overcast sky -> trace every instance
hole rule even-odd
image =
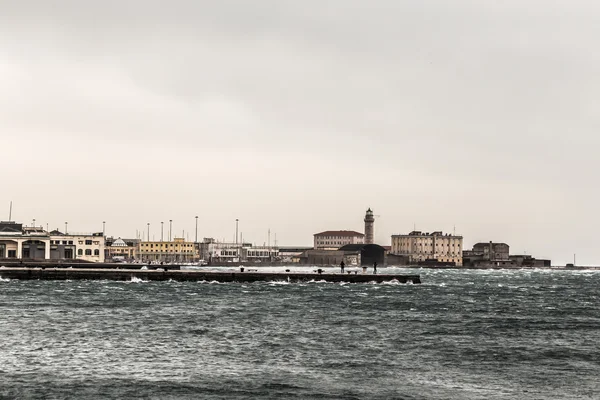
[[[18,1],[0,0],[0,119],[2,187],[0,191],[1,219],[7,219],[11,199],[14,220],[63,228],[66,220],[70,231],[100,231],[105,220],[108,235],[133,237],[151,223],[151,237],[160,238],[160,221],[173,220],[173,233],[194,238],[194,216],[199,215],[199,236],[233,241],[237,217],[245,240],[263,244],[269,228],[280,245],[311,245],[313,233],[331,229],[363,230],[364,211],[370,206],[376,214],[375,237],[380,244],[390,244],[390,234],[438,230],[463,234],[466,249],[480,241],[506,241],[515,255],[524,252],[562,264],[576,257],[579,264],[598,264],[600,115],[600,2],[593,0],[426,0],[354,1],[218,0]]]

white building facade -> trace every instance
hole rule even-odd
[[[58,231],[48,232],[41,228],[23,228],[21,224],[10,222],[0,222],[0,259],[41,260],[47,261],[54,260],[77,260],[93,262],[104,262],[104,247],[105,241],[102,233],[71,234],[64,234]]]
[[[434,260],[438,262],[449,263],[453,263],[457,266],[463,266],[462,252],[463,244],[463,236],[444,234],[440,231],[429,233],[425,233],[418,231],[414,231],[406,235],[392,235],[391,254],[408,256],[410,262],[421,262]]]
[[[341,247],[348,244],[365,244],[365,235],[359,232],[347,230],[341,230],[339,231],[326,231],[314,234],[314,250],[336,250]]]
[[[199,243],[200,255],[204,261],[213,263],[218,262],[270,262],[279,260],[279,249],[275,246],[255,246],[250,243],[242,243],[220,242],[210,238],[205,238],[203,242]]]
[[[75,259],[90,262],[105,262],[105,239],[102,233],[77,233],[78,234],[52,235],[50,236],[51,244],[58,246],[59,242],[63,243],[66,242],[75,246]]]

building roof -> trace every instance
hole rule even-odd
[[[361,251],[364,249],[378,249],[382,251],[386,251],[384,247],[376,244],[348,244],[339,248],[338,250],[343,251]]]
[[[354,231],[348,230],[340,230],[336,231],[332,230],[333,231],[326,231],[315,234],[313,235],[316,236],[356,236],[363,237],[366,236],[362,233]]]
[[[462,236],[461,235],[451,234],[445,234],[441,231],[427,232],[417,231],[413,231],[408,234],[396,234],[391,236],[394,237],[434,237],[432,236],[441,237],[462,238]]]
[[[127,243],[120,238],[119,238],[113,242],[111,246],[116,247],[126,247],[128,246]]]
[[[491,244],[493,246],[499,245],[503,245],[508,246],[506,243],[498,242],[478,242],[480,243],[476,243],[473,247],[477,247],[488,246]]]
[[[0,221],[0,232],[5,233],[12,233],[10,234],[16,233],[20,234],[23,232],[22,229],[22,224],[18,224],[12,221]]]

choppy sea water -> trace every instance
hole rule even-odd
[[[477,271],[389,269],[390,272],[421,273],[423,284],[256,283],[207,283],[80,281],[0,281],[0,398],[87,399],[101,398],[198,399],[595,399],[600,398],[600,272],[570,271]]]

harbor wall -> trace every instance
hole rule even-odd
[[[305,281],[345,282],[354,283],[387,282],[396,280],[401,283],[421,283],[420,275],[370,274],[348,273],[322,273],[317,272],[309,273],[285,272],[272,273],[258,272],[205,271],[179,270],[136,270],[114,269],[87,269],[65,268],[11,268],[1,267],[0,276],[4,279],[35,280],[112,280],[125,281],[139,279],[146,281],[202,281],[233,282],[282,281],[298,282]]]

